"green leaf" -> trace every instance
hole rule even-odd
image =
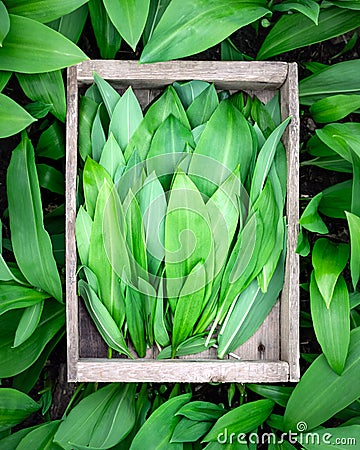
[[[142,36],[144,46],[148,41],[152,35],[155,28],[163,14],[165,10],[168,6],[171,0],[150,0],[149,11],[146,24]]]
[[[210,85],[209,83],[201,80],[193,80],[185,82],[173,82],[173,86],[179,97],[185,109],[188,109],[193,102],[203,91],[207,89]]]
[[[114,110],[121,97],[115,89],[106,81],[94,72],[93,77],[97,87],[100,93],[111,120],[111,118]]]
[[[79,151],[81,158],[85,161],[87,156],[92,156],[92,150],[91,133],[92,127],[97,111],[98,107],[97,103],[90,98],[84,96],[80,98],[79,109]]]
[[[302,227],[314,233],[324,234],[328,233],[328,229],[322,219],[318,213],[318,208],[320,203],[323,195],[320,191],[320,193],[313,197],[306,207],[300,218],[299,222]]]
[[[97,107],[97,111],[93,123],[92,122],[91,135],[92,152],[91,154],[92,158],[95,162],[99,162],[101,157],[103,148],[106,142],[106,138],[105,134],[101,120],[101,110],[103,105],[101,104]]]
[[[300,256],[305,257],[309,255],[311,250],[310,245],[308,234],[303,228],[300,224],[300,227],[296,251]]]
[[[190,401],[191,394],[182,394],[184,395],[177,396],[167,401],[155,410],[140,429],[131,444],[130,450],[144,450],[145,447],[148,450],[163,450],[167,449],[182,450],[182,444],[170,444],[171,437],[175,428],[181,418],[175,415],[180,408]]]
[[[35,305],[40,302],[47,298],[49,298],[49,294],[30,288],[16,285],[1,283],[0,286],[0,315],[10,310],[15,309],[24,308]]]
[[[102,388],[81,400],[70,412],[60,426],[54,437],[54,442],[59,444],[66,450],[71,450],[77,445],[90,448],[103,449],[111,448],[123,440],[132,429],[135,423],[135,384],[128,384],[112,383]]]
[[[187,277],[177,300],[173,322],[172,339],[172,346],[173,358],[179,345],[190,336],[191,332],[201,313],[205,294],[206,278],[204,263],[200,262],[194,266],[194,267]]]
[[[351,450],[360,439],[360,425],[355,425],[347,426],[342,425],[335,428],[324,428],[316,430],[316,437],[314,441],[314,433],[301,433],[297,438],[303,448],[307,450],[327,450],[331,449],[342,450]]]
[[[351,9],[358,10],[360,9],[360,5],[358,1],[356,0],[329,0],[329,2],[339,7]]]
[[[66,114],[66,101],[64,84],[61,71],[57,69],[56,71],[37,74],[16,74],[18,80],[22,89],[27,97],[34,101],[39,101],[43,103],[51,105],[51,111],[61,122],[65,122]]]
[[[10,13],[27,17],[43,23],[52,21],[73,11],[81,6],[89,0],[61,0],[63,1],[55,0],[4,0],[7,7]]]
[[[219,105],[208,122],[193,153],[188,172],[191,177],[202,193],[210,197],[221,184],[228,178],[238,165],[240,165],[240,176],[241,180],[245,180],[249,169],[252,156],[252,141],[250,128],[246,120],[239,110],[234,107],[229,101],[223,101]]]
[[[178,424],[176,426],[171,438],[171,443],[178,443],[195,442],[197,441],[208,432],[212,425],[212,423],[207,421],[195,421],[182,417]]]
[[[360,218],[357,216],[347,211],[345,211],[346,216],[348,223],[350,235],[350,244],[351,248],[350,263],[351,277],[354,290],[355,292],[360,276]]]
[[[156,343],[163,347],[170,345],[170,341],[164,318],[165,318],[164,303],[164,282],[162,278],[159,283],[158,294],[156,300],[154,319],[154,338]]]
[[[349,350],[348,355],[342,375],[340,376],[333,371],[328,364],[324,355],[321,355],[314,361],[296,386],[288,402],[284,417],[285,430],[297,430],[297,424],[300,422],[306,422],[308,431],[323,423],[345,408],[360,397],[360,386],[358,382],[358,376],[360,368],[360,327],[355,329],[351,333]]]
[[[44,304],[44,300],[33,305],[26,307],[22,315],[17,328],[15,335],[13,347],[16,348],[25,342],[34,332],[38,325],[40,321]]]
[[[112,132],[121,149],[125,149],[136,129],[137,129],[143,118],[141,107],[131,87],[129,87],[117,103],[112,114],[109,128],[109,132]]]
[[[24,109],[13,100],[5,95],[0,93],[0,138],[5,138],[20,132],[36,120]]]
[[[90,0],[88,4],[91,22],[94,32],[97,44],[100,51],[100,54],[103,59],[114,59],[116,54],[119,50],[121,45],[121,37],[111,21],[102,1],[103,0]]]
[[[323,214],[329,217],[337,218],[341,218],[346,219],[344,211],[348,210],[349,211],[351,210],[352,188],[352,179],[344,182],[335,184],[326,189],[322,192],[322,199],[319,206],[319,211]]]
[[[104,167],[113,179],[114,179],[117,171],[121,166],[125,166],[125,160],[121,149],[119,145],[115,139],[113,134],[110,131],[109,137],[106,142],[103,148],[100,159],[99,164]]]
[[[346,244],[335,244],[324,238],[320,238],[315,243],[312,255],[312,260],[316,282],[327,308],[329,308],[333,295],[336,284],[340,274],[344,269],[349,256],[349,246]]]
[[[246,388],[247,388],[259,395],[273,401],[282,407],[286,407],[289,398],[294,389],[293,387],[273,385],[255,384],[246,384]]]
[[[224,431],[226,430],[228,434],[234,432],[237,434],[250,432],[263,423],[270,414],[274,406],[273,400],[259,400],[257,401],[244,404],[232,410],[221,417],[210,431],[203,440],[203,442],[210,442],[217,441],[219,437],[224,435]]]
[[[75,45],[63,36],[46,26],[34,20],[22,16],[10,15],[10,30],[0,50],[0,70],[8,70],[23,73],[35,73],[53,71],[68,66],[73,65],[87,59],[86,55]]]
[[[84,5],[70,13],[65,15],[58,19],[54,21],[47,23],[47,27],[48,26],[57,31],[70,40],[75,43],[78,42],[84,28],[88,14],[88,7],[85,3]]]
[[[310,105],[319,100],[326,97],[337,94],[355,93],[360,90],[357,74],[360,66],[360,59],[354,59],[356,60],[347,61],[336,64],[329,67],[327,66],[318,72],[300,81],[299,86],[300,103],[306,105]]]
[[[125,304],[126,322],[131,340],[135,350],[140,358],[144,358],[146,354],[146,338],[145,333],[144,308],[144,302],[141,293],[130,287],[132,286],[127,286],[125,298]]]
[[[114,184],[108,172],[99,164],[89,157],[87,157],[84,168],[83,175],[83,186],[85,199],[86,209],[92,219],[94,217],[95,209],[96,204],[99,192],[104,183],[104,180],[106,180],[110,186]]]
[[[330,367],[340,376],[344,368],[348,350],[350,338],[350,311],[349,296],[346,284],[344,279],[341,275],[336,284],[330,306],[327,308],[318,287],[313,273],[311,277],[310,288],[310,298],[311,312],[315,333]]]
[[[149,11],[150,0],[128,0],[125,2],[116,2],[109,0],[104,0],[104,4],[108,14],[115,27],[123,38],[130,46],[134,51],[144,29]]]
[[[207,284],[212,280],[214,257],[213,243],[210,222],[205,204],[200,193],[194,184],[185,173],[178,171],[175,177],[171,191],[165,221],[165,266],[167,281],[167,292],[169,297],[176,299],[186,278],[198,262],[202,261],[205,266]]]
[[[268,34],[258,53],[257,58],[262,60],[286,52],[302,47],[327,40],[357,28],[360,24],[360,13],[335,7],[331,7],[320,10],[320,12],[317,26],[312,20],[300,13],[296,13],[289,15],[282,15],[275,25]]]
[[[64,195],[65,189],[65,181],[63,173],[62,173],[53,167],[49,165],[45,164],[37,164],[36,169],[37,167],[37,172],[40,186],[50,191],[60,195]]]
[[[56,121],[46,129],[41,135],[39,139],[38,143],[36,147],[36,155],[52,159],[57,160],[65,156],[65,140],[64,131],[62,127],[59,122]]]
[[[0,440],[0,443],[2,450],[14,450],[23,438],[31,431],[37,428],[37,426],[33,426],[28,428],[24,428],[11,434]]]
[[[314,120],[319,123],[325,123],[334,122],[342,119],[358,109],[360,106],[360,95],[355,94],[353,95],[336,95],[319,100],[310,107],[310,112]]]
[[[191,104],[186,111],[188,116],[191,127],[194,128],[208,121],[213,113],[217,107],[219,103],[218,96],[214,84],[211,84],[203,91],[197,96]]]
[[[163,61],[180,58],[203,51],[222,41],[236,30],[255,21],[268,14],[269,10],[265,8],[264,2],[260,0],[245,1],[241,0],[220,1],[216,0],[173,0],[166,9],[141,55],[140,62],[145,63]]]
[[[8,388],[2,388],[0,391],[0,431],[6,430],[18,424],[35,412],[39,410],[40,406],[38,403],[33,400],[27,395],[14,389]]]
[[[102,337],[109,347],[119,352],[120,354],[124,354],[131,357],[123,336],[117,325],[106,308],[100,300],[93,289],[86,283],[83,280],[79,280],[78,287],[79,285],[79,291],[84,301],[88,311],[98,330]]]
[[[60,301],[62,300],[62,287],[52,250],[50,238],[43,225],[43,216],[39,185],[36,170],[33,147],[28,137],[24,135],[18,147],[13,151],[7,175],[7,186],[12,244],[16,260],[22,273],[31,284],[44,290]]]
[[[292,11],[296,11],[301,13],[313,21],[315,25],[318,25],[318,20],[320,9],[320,5],[316,1],[312,0],[300,0],[296,1],[292,0],[287,0],[279,4],[274,5],[273,10],[276,11],[285,12]]]
[[[0,378],[4,378],[11,377],[20,373],[29,368],[39,357],[49,341],[65,326],[65,315],[64,306],[58,302],[50,300],[45,302],[43,314],[39,324],[37,328],[30,338],[26,340],[23,344],[15,349],[12,347],[17,326],[21,316],[21,311],[16,310],[7,312],[0,317],[0,358],[1,362],[0,369]]]
[[[6,7],[2,1],[0,1],[0,46],[2,46],[3,42],[9,31],[10,27],[10,21],[8,13]]]
[[[225,414],[226,410],[222,406],[212,403],[204,401],[194,401],[184,405],[182,408],[180,408],[176,414],[177,415],[183,416],[193,421],[213,421],[219,418]]]
[[[0,93],[5,88],[11,77],[12,73],[10,72],[0,71]]]
[[[57,450],[60,448],[55,444],[53,444],[53,439],[61,421],[57,420],[40,425],[33,430],[28,433],[20,442],[16,448],[18,450],[27,450],[31,448],[33,450]]]
[[[190,355],[194,355],[206,351],[210,347],[216,343],[216,339],[210,339],[208,343],[202,335],[196,335],[191,337],[179,345],[175,355],[175,357],[185,356]],[[171,346],[166,347],[158,354],[157,359],[170,359],[172,355],[172,350]]]

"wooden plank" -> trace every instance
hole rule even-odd
[[[133,361],[123,360],[93,360],[88,359],[78,361],[78,381],[93,382],[100,380],[104,382],[189,382],[197,383],[216,382],[241,382],[245,383],[256,382],[284,382],[288,380],[289,372],[289,367],[286,362],[278,361],[238,361],[234,362],[229,360],[219,361],[197,361],[180,360],[172,361],[166,360],[162,361],[140,360]]]
[[[149,88],[154,87],[161,88],[176,81],[197,79],[215,83],[219,89],[230,89],[239,88],[240,82],[243,89],[270,89],[280,88],[286,79],[287,73],[287,63],[279,62],[273,62],[213,61],[175,61],[142,65],[135,61],[114,61],[88,60],[78,64],[78,79],[80,83],[89,84],[93,82],[93,75],[94,71],[107,80],[111,80],[116,87],[124,87],[131,85],[135,88]]]
[[[66,221],[65,225],[66,233],[66,309],[67,331],[68,335],[67,346],[68,381],[75,381],[77,377],[77,362],[79,358],[78,325],[78,305],[76,292],[77,282],[76,278],[77,260],[75,233],[76,207],[76,192],[78,128],[78,97],[77,68],[74,66],[67,69],[67,110],[66,151],[66,190],[65,194],[66,202]]]
[[[297,67],[296,63],[291,63],[289,67],[288,77],[280,91],[282,107],[282,114],[283,118],[287,117],[291,114],[292,118],[290,125],[284,135],[284,141],[287,151],[288,174],[287,189],[287,203],[286,210],[288,226],[288,235],[285,280],[281,298],[281,359],[289,362],[290,381],[298,381],[300,377],[299,356],[299,305],[300,301],[299,294],[299,255],[296,254],[298,232],[299,210],[299,132],[300,128],[298,96],[298,84]]]

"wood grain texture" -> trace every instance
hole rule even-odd
[[[299,257],[296,253],[298,234],[299,208],[299,134],[300,128],[298,94],[298,84],[297,63],[290,63],[289,67],[287,79],[280,91],[282,115],[284,119],[290,115],[292,118],[291,122],[284,135],[283,139],[287,153],[288,174],[287,187],[287,200],[286,211],[288,227],[287,255],[286,264],[285,281],[281,297],[281,359],[289,362],[290,376],[289,381],[298,381],[300,377],[299,356],[299,305],[300,301],[299,292]]]
[[[65,194],[66,206],[65,230],[66,232],[66,299],[67,349],[68,381],[74,381],[77,379],[77,365],[79,357],[78,309],[76,272],[77,266],[77,259],[75,235],[76,205],[77,150],[78,136],[78,95],[77,68],[74,66],[67,69],[67,111],[66,144],[66,190]]]
[[[100,380],[104,382],[150,382],[156,380],[156,382],[191,382],[195,383],[218,382],[260,382],[288,382],[288,363],[281,361],[231,361],[227,360],[221,361],[177,360],[173,361],[169,360],[160,361],[142,360],[131,361],[125,360],[83,359],[78,362],[78,381],[93,382]]]
[[[275,62],[211,61],[175,61],[151,64],[140,64],[136,61],[111,61],[89,60],[78,64],[78,79],[80,83],[89,84],[93,82],[93,71],[107,80],[111,80],[116,87],[123,87],[130,84],[134,87],[149,88],[161,88],[176,81],[197,79],[215,83],[221,89],[228,89],[237,88],[240,82],[243,89],[255,89],[259,90],[271,88],[275,89],[280,87],[286,79],[287,73],[287,63]]]
[[[297,81],[297,64],[265,62],[211,62],[181,61],[144,65],[140,65],[135,61],[87,61],[69,69],[68,75],[67,157],[66,226],[67,252],[67,266],[66,270],[68,345],[68,381],[193,382],[270,382],[297,381],[299,377],[299,260],[295,252],[297,237],[299,186],[299,127]],[[147,350],[147,359],[128,360],[116,357],[112,360],[106,360],[106,347],[80,300],[80,308],[76,294],[76,282],[75,207],[77,151],[78,103],[78,88],[93,82],[92,75],[94,71],[111,82],[114,87],[124,90],[131,84],[143,109],[158,95],[163,87],[177,80],[201,79],[215,83],[217,89],[244,90],[259,97],[262,101],[268,101],[280,87],[282,114],[284,118],[290,114],[294,117],[283,138],[288,160],[288,187],[286,211],[288,218],[288,253],[286,263],[285,283],[280,302],[276,304],[258,331],[231,356],[222,361],[216,359],[216,349],[175,360],[154,361],[158,352],[156,348]]]

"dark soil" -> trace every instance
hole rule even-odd
[[[359,41],[354,49],[342,56],[331,61],[332,57],[342,50],[349,36],[346,35],[324,43],[317,44],[284,54],[273,59],[288,61],[296,61],[299,65],[300,78],[308,75],[302,63],[313,61],[328,64],[358,58],[360,51]],[[51,417],[55,419],[61,418],[76,386],[66,382],[66,343],[64,338],[51,356],[47,364],[46,369],[53,387],[53,404],[50,411]],[[349,176],[312,167],[301,168],[301,197],[307,199],[329,186],[349,178]],[[231,38],[241,51],[254,58],[267,33],[267,29],[262,28],[257,32],[253,27],[249,26],[235,33]],[[3,218],[7,207],[5,186],[7,169],[12,152],[19,140],[19,136],[1,140],[0,151],[0,217]],[[228,404],[228,385],[194,385],[193,390],[198,398]],[[80,39],[79,46],[93,59],[99,59],[100,56],[91,27],[87,24],[85,31]],[[313,328],[301,328],[301,353],[319,353],[320,349],[313,332]],[[301,112],[302,116],[301,131],[301,141],[306,142],[316,127],[305,108]],[[343,240],[345,227],[343,221],[333,220],[327,220],[331,236]],[[214,60],[220,60],[220,45],[189,59]],[[117,54],[117,59],[139,59],[141,48],[135,53],[123,42],[121,51]],[[12,82],[5,92],[23,104],[25,100],[24,96],[16,82]],[[308,258],[302,258],[301,281],[306,283],[309,279],[311,265]],[[303,290],[301,304],[302,311],[309,312],[309,303],[308,294]],[[45,208],[52,202],[58,203],[58,199],[45,194]],[[35,398],[39,398],[36,393],[43,388],[41,379],[33,393]],[[234,398],[234,405],[239,404],[241,396],[238,391]],[[8,236],[7,222],[5,214],[4,227],[4,237]],[[32,424],[41,422],[41,415],[33,417]],[[308,364],[302,360],[302,370],[304,371]],[[306,158],[306,154],[302,154],[302,158]]]

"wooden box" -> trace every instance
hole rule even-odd
[[[178,61],[145,65],[141,65],[134,61],[86,61],[68,69],[66,180],[66,284],[67,310],[68,368],[68,381],[107,382],[236,382],[278,382],[297,381],[299,377],[299,261],[295,251],[297,241],[299,205],[299,130],[297,65],[280,62],[214,62]],[[150,102],[164,87],[174,82],[197,79],[215,83],[217,89],[242,90],[255,94],[262,100],[269,100],[279,89],[283,119],[291,115],[292,119],[283,138],[287,153],[288,171],[286,215],[288,223],[288,237],[285,282],[281,297],[257,332],[231,356],[224,360],[216,360],[216,349],[210,349],[207,353],[174,360],[155,360],[150,349],[147,359],[132,360],[119,358],[106,359],[106,347],[77,295],[77,256],[75,238],[77,162],[78,146],[78,104],[79,90],[92,83],[94,71],[118,89],[123,89],[131,85],[143,106]]]

